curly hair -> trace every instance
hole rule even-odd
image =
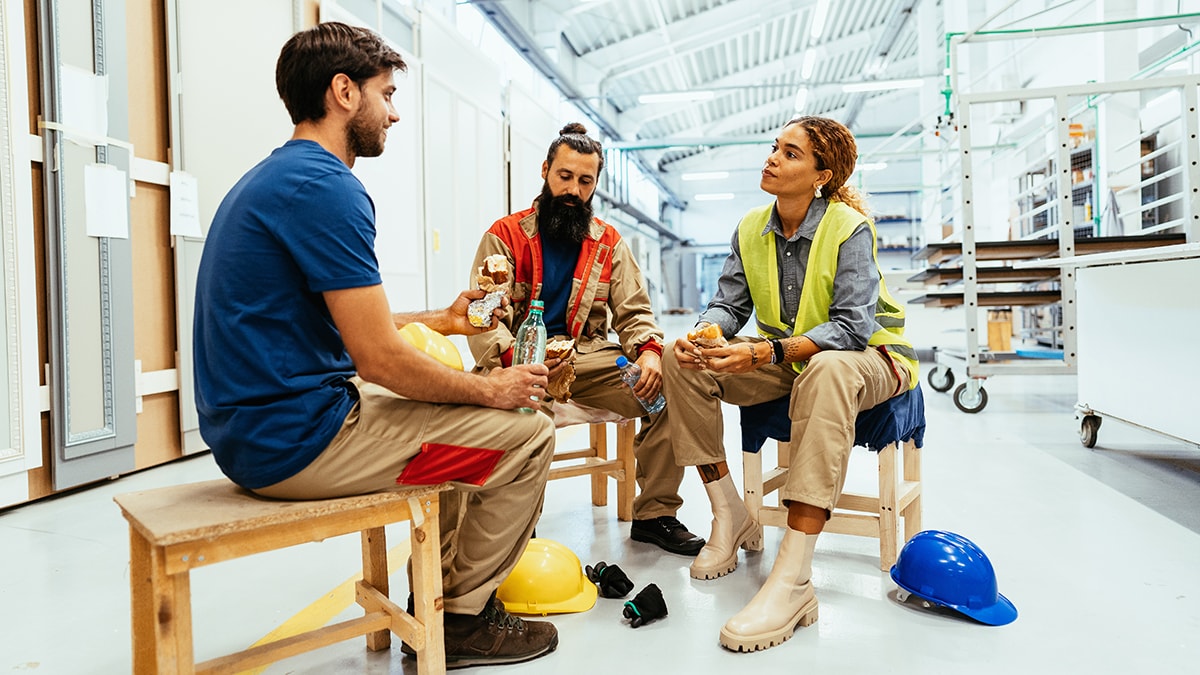
[[[817,165],[818,170],[830,170],[833,176],[822,188],[823,194],[832,200],[841,201],[864,215],[869,215],[866,196],[847,182],[854,170],[858,155],[855,138],[850,130],[838,121],[828,118],[813,116],[798,116],[785,123],[785,128],[798,123],[807,133]]]
[[[407,65],[400,54],[391,48],[380,36],[369,30],[336,22],[326,22],[295,34],[283,45],[276,67],[276,82],[277,90],[294,124],[323,119],[326,113],[324,97],[326,91],[335,75],[344,74],[360,86],[366,81],[383,73],[396,70],[407,71]]]
[[[572,122],[564,126],[559,132],[559,136],[552,141],[549,147],[546,160],[547,165],[552,165],[559,147],[565,144],[573,150],[581,154],[596,154],[599,158],[598,172],[603,171],[604,161],[604,156],[601,144],[587,135],[587,128],[579,122]]]

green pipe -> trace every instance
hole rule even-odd
[[[1108,21],[1041,28],[1013,29],[971,32],[971,36],[998,36],[1007,35],[1011,36],[1030,35],[1041,37],[1052,33],[1091,28],[1104,28],[1116,26],[1124,26],[1135,27],[1139,24],[1168,21],[1182,21],[1188,19],[1200,19],[1200,13],[1183,14]],[[950,83],[951,79],[950,75],[952,38],[968,34],[964,32],[947,32],[945,36],[946,66],[945,87],[942,91],[945,101],[944,115],[948,117],[952,114],[951,105],[952,91]],[[1195,41],[1175,54],[1166,56],[1135,74],[1134,79],[1166,61],[1174,59],[1198,45]]]

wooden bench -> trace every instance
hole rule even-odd
[[[388,649],[393,632],[418,652],[418,673],[441,673],[445,667],[437,494],[449,485],[424,486],[336,499],[305,501],[284,501],[261,498],[223,479],[123,494],[114,498],[130,525],[133,673],[231,673],[266,664],[365,634],[368,650]],[[196,664],[193,653],[189,572],[193,569],[232,559],[355,532],[361,532],[363,575],[356,588],[357,601],[365,610],[366,615]],[[388,598],[387,552],[384,525],[409,520],[411,528],[414,613],[410,615]]]

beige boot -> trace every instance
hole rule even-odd
[[[748,511],[729,474],[717,480],[704,484],[710,500],[714,517],[710,536],[690,567],[690,576],[697,579],[714,579],[736,570],[738,548],[756,546],[761,534],[757,523]]]
[[[797,625],[803,627],[816,623],[818,616],[818,604],[810,581],[813,555],[817,536],[790,529],[786,532],[773,568],[763,586],[746,607],[728,621],[720,632],[720,643],[729,650],[749,652],[768,648],[782,643],[791,637]]]

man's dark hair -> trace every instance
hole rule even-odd
[[[565,144],[573,150],[582,154],[597,154],[599,159],[598,173],[603,170],[604,162],[603,150],[600,143],[587,135],[587,129],[582,124],[574,122],[568,124],[561,129],[557,138],[552,141],[549,147],[546,161],[548,166],[552,165],[558,149],[561,145]]]
[[[408,67],[401,55],[387,45],[381,37],[369,30],[336,22],[326,22],[292,36],[281,50],[276,69],[276,86],[294,124],[306,121],[318,121],[326,115],[324,96],[334,76],[341,72],[360,86],[366,81],[385,72],[397,70],[405,71]]]

